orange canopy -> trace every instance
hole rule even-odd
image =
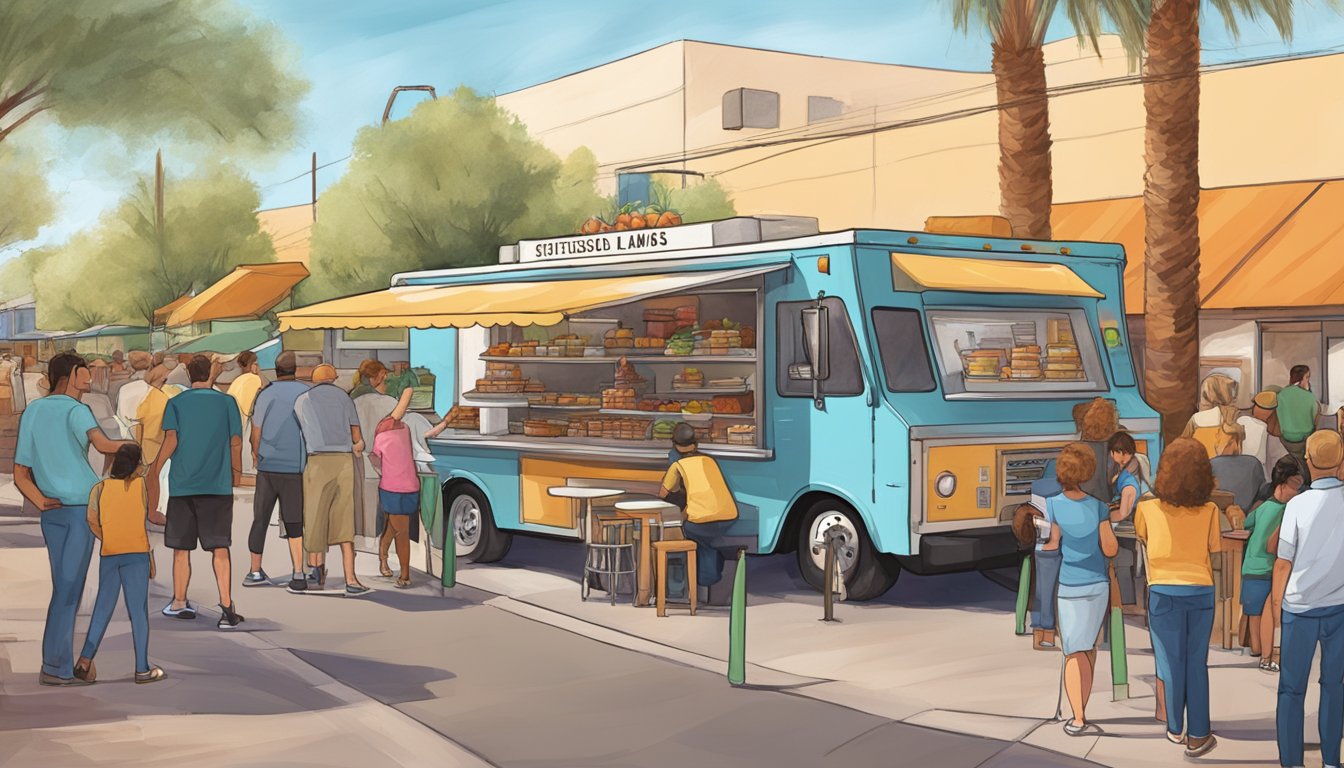
[[[1311,283],[1284,280],[1277,293],[1265,291],[1264,278],[1285,272],[1271,268],[1267,275],[1259,265],[1284,264],[1285,252],[1270,255],[1269,248],[1307,248],[1311,250],[1292,270],[1297,274],[1338,274],[1337,286],[1344,278],[1344,263],[1339,254],[1344,245],[1338,214],[1329,215],[1329,203],[1313,204],[1326,190],[1342,189],[1327,196],[1338,207],[1344,181],[1318,182],[1313,181],[1234,187],[1202,190],[1199,208],[1201,249],[1200,282],[1201,307],[1212,309],[1317,306]],[[1144,222],[1142,197],[1057,204],[1052,208],[1053,239],[1122,243],[1126,250],[1125,292],[1126,314],[1142,314],[1144,299]],[[1334,301],[1327,303],[1344,304],[1344,285],[1340,285]],[[1289,231],[1300,233],[1294,242],[1284,242]],[[1250,280],[1248,274],[1262,275]]]
[[[243,265],[173,310],[166,321],[169,327],[227,319],[256,319],[281,302],[297,284],[310,274],[301,263],[283,263]]]

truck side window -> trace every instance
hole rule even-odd
[[[917,310],[884,308],[873,310],[873,320],[887,388],[892,392],[927,392],[935,389],[936,385],[929,357],[921,316]]]
[[[830,376],[819,383],[822,396],[855,396],[864,393],[863,377],[854,333],[842,299],[830,297],[822,299],[822,305],[828,309]],[[779,395],[789,397],[812,397],[812,381],[789,379],[789,365],[809,363],[802,327],[802,309],[818,306],[815,300],[792,302],[780,302],[777,306],[777,333],[776,378]]]

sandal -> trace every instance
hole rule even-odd
[[[77,662],[74,667],[73,673],[75,678],[82,680],[88,683],[92,683],[96,681],[96,666],[93,659],[81,657]]]
[[[135,684],[146,684],[156,682],[162,680],[166,677],[166,672],[160,667],[156,666],[152,666],[147,672],[135,672]]]
[[[1276,673],[1280,671],[1280,664],[1269,659],[1263,659],[1259,664],[1259,670],[1270,673]]]
[[[1063,729],[1068,736],[1081,736],[1089,728],[1087,723],[1080,725],[1075,725],[1072,720],[1070,720],[1065,722]]]
[[[410,578],[398,578],[395,583],[394,587],[401,589],[406,589],[411,587],[412,585]]]
[[[379,571],[381,576],[385,578],[391,578],[394,574],[388,565],[387,561],[385,560],[379,562]]]

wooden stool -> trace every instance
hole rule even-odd
[[[690,600],[690,614],[695,615],[698,589],[696,573],[697,561],[697,543],[689,540],[665,540],[653,543],[657,565],[656,610],[659,617],[666,617],[667,577],[668,554],[678,552],[687,554],[687,565],[688,592]]]

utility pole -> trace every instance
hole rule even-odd
[[[317,169],[317,153],[314,151],[311,156],[311,196],[312,218],[315,223],[317,216],[316,208],[317,202],[317,181],[316,177]]]

